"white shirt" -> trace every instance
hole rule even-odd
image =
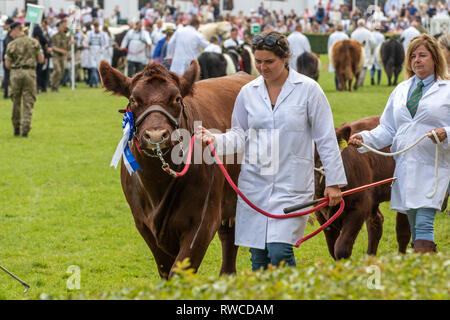
[[[292,52],[292,56],[290,59],[289,64],[290,68],[293,68],[296,72],[297,70],[297,58],[302,54],[305,52],[311,52],[311,47],[309,41],[306,36],[301,33],[297,31],[293,31],[287,38],[288,41]]]
[[[243,41],[238,39],[234,40],[232,38],[228,38],[230,39],[225,40],[223,44],[224,48],[235,47],[239,46],[239,45],[243,44]]]
[[[370,131],[361,132],[364,143],[377,149],[381,149],[391,144],[391,152],[399,151],[411,145],[427,132],[432,129],[444,127],[448,136],[439,146],[438,190],[432,199],[425,196],[432,193],[435,185],[434,181],[435,145],[429,138],[424,139],[412,149],[395,157],[396,165],[394,175],[397,179],[392,188],[390,205],[392,210],[404,212],[410,209],[425,208],[423,207],[440,209],[450,181],[450,80],[439,80],[428,89],[420,100],[416,115],[412,118],[406,106],[409,90],[416,77],[411,77],[410,79],[399,84],[394,90],[390,96],[377,128]],[[361,148],[357,150],[364,153],[366,148]]]
[[[405,54],[406,54],[409,44],[411,41],[411,40],[420,35],[420,33],[415,27],[411,26],[409,28],[405,29],[402,33],[400,38],[403,39],[402,43],[404,50]]]
[[[220,46],[216,44],[212,43],[211,44],[207,46],[204,50],[204,52],[213,52],[221,54],[222,52],[222,50]]]
[[[284,83],[273,110],[263,77],[260,76],[243,87],[237,97],[232,115],[231,130],[224,134],[215,135],[217,155],[238,153],[244,156],[238,183],[239,188],[250,201],[260,208],[273,214],[283,215],[283,208],[312,200],[314,195],[314,140],[317,144],[317,148],[326,172],[326,186],[335,185],[343,186],[347,183],[335,133],[330,105],[320,86],[313,80],[290,69],[288,78]],[[273,219],[256,212],[238,197],[236,212],[235,244],[240,246],[264,249],[266,243],[277,242],[288,243],[293,245],[303,236],[308,216],[285,219]]]
[[[149,33],[142,28],[138,32],[134,29],[129,30],[122,41],[121,45],[122,49],[128,46],[128,50],[127,59],[129,61],[141,63],[146,65],[149,61],[149,57],[147,57],[146,52],[146,44],[151,45],[152,43]]]
[[[369,70],[372,66],[373,62],[373,58],[375,47],[375,41],[373,37],[371,32],[367,29],[363,27],[358,27],[351,35],[351,39],[358,41],[360,44],[364,44],[363,47],[364,52],[365,56],[364,68],[368,68]]]
[[[375,41],[375,49],[376,47],[374,54],[374,65],[376,70],[382,70],[382,64],[381,57],[379,53],[379,51],[381,47],[381,45],[384,41],[384,35],[380,32],[375,30],[371,32],[373,36]]]
[[[173,58],[170,70],[182,76],[188,68],[192,60],[197,59],[201,48],[206,48],[210,43],[206,40],[204,36],[193,27],[189,25],[181,29],[176,31],[169,42],[168,52],[171,53],[173,52]]]

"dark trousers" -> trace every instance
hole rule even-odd
[[[128,61],[128,77],[133,77],[134,75],[135,74],[143,70],[145,66],[144,64],[138,62]]]
[[[38,64],[36,68],[37,82],[37,89],[42,92],[46,92],[47,91],[48,73],[48,64],[46,69],[43,69],[45,65],[46,64]]]
[[[4,96],[3,94],[4,99],[10,98],[9,97],[8,91],[10,76],[10,70],[8,69],[4,66],[4,77],[3,81],[2,86],[4,90]]]

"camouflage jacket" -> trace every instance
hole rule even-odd
[[[52,43],[52,46],[55,47],[68,51],[70,50],[70,40],[68,36],[64,33],[59,32],[54,35],[53,35],[51,39]],[[55,56],[61,56],[64,55],[58,52],[54,51],[53,51]]]
[[[23,68],[27,68],[31,69],[36,67],[38,60],[38,55],[43,53],[40,45],[38,41],[23,34],[8,44],[6,51],[5,59],[9,60],[11,63],[11,68],[14,69]]]

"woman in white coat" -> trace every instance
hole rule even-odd
[[[247,198],[257,206],[273,214],[283,215],[284,207],[312,200],[314,193],[314,141],[326,171],[326,185],[325,196],[329,197],[331,206],[339,203],[342,195],[340,190],[347,182],[336,138],[330,106],[320,86],[314,81],[289,67],[290,47],[285,36],[272,30],[255,37],[253,43],[256,67],[261,75],[243,87],[237,97],[231,121],[232,128],[227,133],[214,135],[208,130],[198,126],[198,133],[204,142],[214,142],[218,154],[244,153],[238,185]],[[252,266],[252,270],[265,269],[270,264],[277,266],[282,261],[291,266],[296,264],[292,246],[303,236],[308,216],[303,216],[290,219],[272,219],[258,213],[238,197],[236,216],[235,245],[250,247]]]
[[[379,150],[391,144],[391,152],[400,151],[411,145],[426,133],[434,130],[440,140],[439,151],[438,186],[436,191],[431,198],[435,185],[435,154],[436,142],[434,136],[430,134],[428,139],[422,141],[412,149],[395,157],[396,165],[394,175],[398,178],[392,189],[391,200],[391,209],[407,214],[412,236],[412,244],[415,251],[421,253],[437,251],[434,241],[434,220],[436,212],[441,208],[450,179],[450,77],[446,72],[447,68],[445,59],[435,39],[428,35],[424,34],[411,41],[406,54],[405,69],[408,80],[404,81],[397,86],[389,98],[378,127],[370,131],[364,131],[349,138],[349,144],[360,147],[362,142]],[[358,151],[365,152],[365,147]]]

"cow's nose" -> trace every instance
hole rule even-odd
[[[160,130],[146,130],[144,133],[144,138],[147,142],[155,144],[156,143],[161,143],[161,146],[166,145],[169,141],[169,131],[166,129],[162,129]]]

